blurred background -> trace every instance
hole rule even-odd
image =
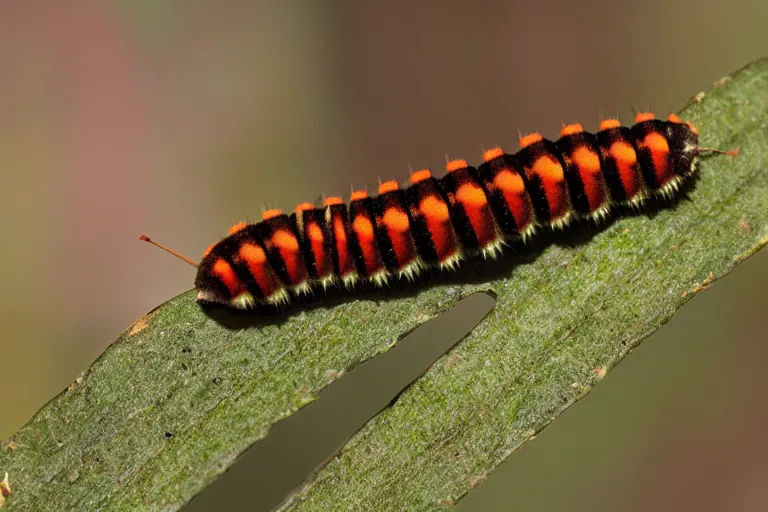
[[[134,319],[192,285],[194,273],[187,265],[135,239],[142,231],[195,259],[235,221],[259,218],[262,207],[289,207],[322,194],[349,194],[350,184],[375,190],[378,178],[406,179],[409,166],[442,168],[447,154],[477,162],[481,145],[501,144],[514,150],[518,129],[555,137],[562,122],[578,121],[593,130],[602,116],[619,114],[628,122],[633,107],[652,108],[664,116],[724,75],[768,53],[768,3],[751,0],[714,1],[570,2],[240,1],[74,0],[70,2],[0,0],[0,210],[3,241],[0,358],[0,439],[9,437],[42,405],[70,383]],[[687,306],[676,319],[650,339],[588,396],[500,469],[461,506],[465,511],[515,507],[544,510],[764,510],[768,492],[762,484],[768,475],[765,358],[768,257],[765,250]],[[228,499],[259,503],[251,487]]]

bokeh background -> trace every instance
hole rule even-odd
[[[409,166],[442,168],[446,154],[476,161],[482,144],[514,146],[518,129],[555,136],[562,122],[578,121],[593,130],[602,115],[620,114],[628,122],[632,108],[653,108],[661,114],[681,108],[688,98],[724,75],[768,53],[768,3],[756,0],[542,2],[506,1],[226,1],[74,0],[69,2],[0,0],[0,238],[3,248],[0,269],[0,438],[7,438],[44,403],[65,387],[136,317],[191,286],[193,269],[134,238],[143,231],[196,259],[233,221],[259,218],[262,207],[285,207],[326,194],[348,194],[350,184],[375,190],[378,177],[405,179]],[[768,457],[765,371],[768,256],[764,251],[685,307],[679,316],[650,339],[588,396],[515,456],[462,504],[464,510],[524,509],[541,510],[765,510],[767,501]],[[288,485],[264,480],[266,474],[214,501],[262,510],[276,498],[257,491]],[[316,446],[340,427],[314,428],[311,423],[293,433],[294,452],[275,455],[275,466],[301,465],[304,445]],[[240,463],[238,480],[249,481],[247,465]],[[349,412],[355,408],[352,398],[340,399]]]

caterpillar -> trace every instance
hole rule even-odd
[[[241,222],[231,227],[228,236],[207,248],[199,265],[143,235],[139,237],[199,267],[195,281],[198,302],[223,304],[236,309],[250,309],[263,304],[277,305],[287,303],[295,296],[310,293],[314,288],[340,285],[347,288],[366,281],[382,287],[392,278],[414,279],[424,268],[454,269],[463,259],[479,256],[494,259],[505,244],[530,238],[538,227],[563,228],[576,218],[603,220],[615,204],[638,205],[651,196],[672,197],[684,181],[694,175],[701,152],[738,153],[698,146],[698,128],[671,113],[665,122],[648,113],[638,113],[631,127],[622,126],[616,119],[603,120],[597,133],[586,132],[580,124],[563,125],[558,141],[549,141],[536,132],[520,137],[520,151],[509,155],[498,147],[483,151],[483,163],[473,168],[464,159],[448,160],[444,177],[435,178],[427,168],[411,173],[409,186],[401,188],[396,180],[380,183],[376,198],[361,190],[352,192],[348,206],[340,197],[326,197],[323,207],[301,202],[290,215],[277,209],[264,210],[262,221],[252,224]]]

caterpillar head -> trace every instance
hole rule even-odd
[[[674,163],[673,172],[677,175],[685,177],[694,173],[697,167],[699,151],[698,141],[699,131],[692,123],[682,121],[676,114],[670,114],[668,118],[667,132],[667,138],[670,143],[670,151],[672,159]]]

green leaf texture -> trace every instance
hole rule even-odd
[[[357,365],[387,350],[408,332],[456,304],[463,297],[482,290],[497,294],[497,303],[490,315],[459,344],[354,436],[328,463],[282,505],[285,510],[429,510],[451,506],[533,435],[591,389],[629,351],[668,320],[690,298],[768,242],[768,59],[752,64],[725,79],[680,114],[700,128],[702,146],[742,149],[737,159],[717,154],[703,159],[696,182],[677,201],[597,227],[578,225],[563,233],[538,236],[525,251],[509,252],[500,262],[475,264],[430,286],[371,294],[297,309],[287,316],[259,317],[221,312],[209,317],[194,301],[194,292],[183,293],[136,322],[61,394],[53,399],[0,448],[0,477],[7,470],[12,490],[4,510],[177,510],[232,464],[245,449],[268,434],[271,425],[312,401],[326,386]]]

